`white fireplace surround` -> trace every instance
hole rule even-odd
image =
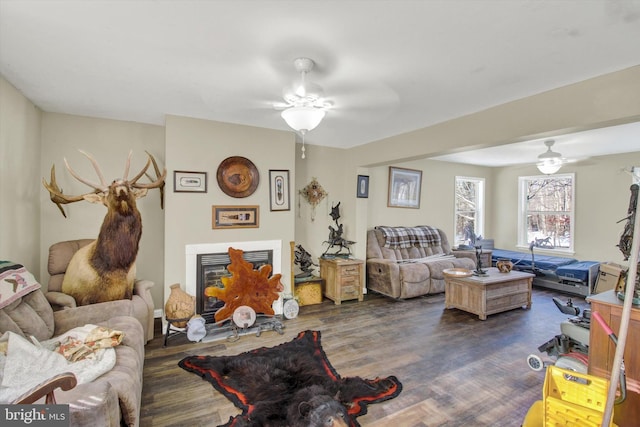
[[[245,251],[271,250],[273,262],[272,269],[272,274],[281,274],[282,248],[282,240],[265,240],[263,241],[231,242],[219,243],[189,244],[185,246],[186,262],[186,272],[185,291],[191,295],[196,295],[197,267],[197,255],[204,254],[213,254],[228,253],[229,248],[239,249]],[[282,310],[281,298],[273,303],[273,307],[276,314],[281,314]]]

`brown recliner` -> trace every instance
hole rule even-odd
[[[82,239],[61,242],[54,244],[49,248],[48,269],[50,276],[48,284],[48,290],[45,295],[54,310],[76,307],[76,302],[73,297],[61,291],[63,279],[70,261],[76,251],[92,242],[94,239]],[[150,289],[155,284],[148,280],[136,280],[134,287],[134,293],[131,300],[121,300],[92,304],[94,310],[106,311],[110,313],[118,313],[112,315],[130,316],[138,319],[144,330],[145,343],[153,338],[154,330],[154,305]]]

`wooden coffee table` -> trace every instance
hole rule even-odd
[[[455,308],[477,314],[481,320],[486,320],[487,315],[498,313],[521,307],[530,308],[532,285],[534,274],[517,271],[512,271],[508,273],[500,273],[497,268],[486,268],[488,276],[453,277],[445,275],[445,309]]]

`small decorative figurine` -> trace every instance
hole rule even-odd
[[[340,215],[339,209],[340,203],[339,201],[336,206],[332,206],[331,214],[330,214],[336,225],[336,227],[329,225],[329,239],[323,243],[330,244],[322,255],[323,258],[334,257],[342,257],[347,258],[351,255],[350,245],[356,242],[347,240],[342,237],[343,233],[343,225],[338,222]],[[336,246],[340,247],[337,251],[331,254],[328,254],[329,250]],[[342,251],[344,250],[348,251],[345,253]]]
[[[486,276],[488,271],[484,270],[483,271],[482,260],[482,254],[483,254],[481,245],[477,245],[473,247],[475,247],[476,259],[476,270],[474,270],[473,274],[477,276]]]
[[[302,272],[294,276],[296,280],[301,279],[308,278],[313,276],[313,267],[316,266],[317,268],[317,264],[313,263],[311,254],[304,249],[299,243],[294,250],[295,258],[294,263],[299,266]]]

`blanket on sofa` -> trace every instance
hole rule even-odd
[[[413,246],[425,247],[440,246],[441,242],[440,234],[436,228],[428,226],[404,227],[377,226],[376,228],[382,232],[385,237],[385,242],[384,246],[388,248],[395,249],[409,248]]]
[[[0,261],[0,308],[3,308],[27,294],[41,287],[35,278],[23,265],[7,261]]]
[[[54,376],[66,372],[71,372],[76,376],[78,384],[87,383],[92,381],[113,368],[116,361],[115,349],[109,344],[100,340],[104,339],[105,330],[94,325],[86,325],[82,327],[73,329],[65,334],[48,341],[38,342],[32,338],[33,342],[13,332],[7,332],[0,337],[0,373],[0,403],[10,403],[28,391]],[[93,352],[92,357],[86,357],[81,360],[73,362],[66,359],[60,344],[71,340],[80,341],[86,344],[101,347]],[[109,341],[116,345],[109,336]]]

